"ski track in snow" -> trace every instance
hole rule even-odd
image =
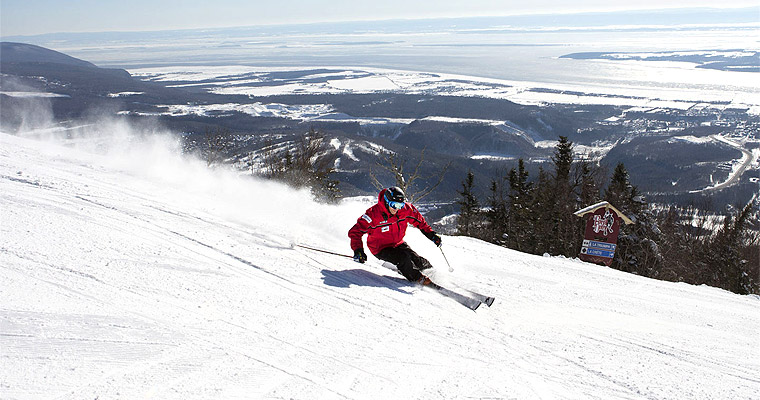
[[[127,162],[0,133],[0,399],[150,398],[445,399],[470,398],[534,399],[760,399],[760,299],[711,288],[656,281],[569,259],[531,256],[463,237],[444,237],[444,249],[456,271],[449,273],[439,251],[414,228],[408,232],[408,243],[437,267],[440,278],[496,297],[495,305],[473,312],[431,290],[411,285],[373,259],[363,266],[344,258],[291,247],[296,242],[349,254],[346,231],[369,204],[345,202],[341,207],[312,204],[305,195],[271,183],[236,178],[186,161],[140,159]]]

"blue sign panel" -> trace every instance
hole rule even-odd
[[[588,240],[584,240],[583,243],[583,247],[587,247],[610,251],[614,252],[616,248],[616,244],[604,242]]]
[[[613,258],[614,256],[614,250],[612,251],[603,250],[594,248],[583,247],[581,250],[581,254],[586,254],[586,255],[603,257],[608,258]]]

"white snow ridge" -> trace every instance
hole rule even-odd
[[[481,306],[475,313],[436,292],[411,285],[373,259],[361,266],[346,258],[293,247],[298,243],[349,254],[347,231],[368,204],[356,201],[332,207],[313,203],[306,193],[236,175],[161,152],[134,151],[130,158],[107,157],[0,133],[0,399],[10,399],[570,399],[760,399],[760,299],[711,288],[656,281],[570,259],[530,256],[464,237],[444,237],[444,250],[455,271],[449,274],[440,252],[413,228],[408,235],[409,243],[446,275],[445,279],[498,298],[492,307]]]

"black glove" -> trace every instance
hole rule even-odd
[[[433,231],[426,233],[424,233],[426,237],[432,241],[436,246],[440,247],[442,243],[442,238]]]
[[[355,250],[354,251],[353,261],[360,263],[365,263],[367,260],[367,256],[364,251],[363,248],[359,248]]]

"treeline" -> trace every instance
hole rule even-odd
[[[326,143],[324,135],[312,127],[308,132],[292,136],[279,142],[268,140],[260,150],[247,152],[247,163],[252,175],[261,178],[279,181],[297,189],[309,189],[316,200],[329,203],[337,202],[341,197],[338,180],[332,178],[334,171],[332,154],[335,150]],[[192,137],[185,138],[184,151],[197,153],[200,158],[204,159],[209,167],[230,162],[241,153],[235,136],[228,129],[219,128],[212,130],[207,130],[202,139]]]
[[[263,156],[261,167],[257,172],[252,166],[252,171],[259,176],[269,179],[277,180],[296,188],[309,188],[315,199],[330,203],[337,202],[340,198],[339,181],[330,177],[335,171],[333,164],[333,158],[328,155],[331,151],[325,140],[324,136],[312,127],[308,133],[296,136],[292,142],[277,145],[272,142],[268,143],[263,150]]]
[[[459,234],[478,238],[527,253],[577,257],[581,248],[586,221],[574,215],[575,211],[605,199],[636,223],[621,226],[617,249],[611,267],[627,272],[658,279],[719,287],[740,294],[760,294],[760,239],[757,215],[750,204],[723,216],[708,215],[694,207],[657,207],[648,203],[631,181],[624,164],[618,164],[609,180],[601,166],[584,159],[575,159],[572,142],[561,135],[551,159],[550,171],[540,168],[536,177],[531,179],[522,159],[509,172],[491,178],[488,197],[482,202],[475,194],[475,176],[471,171],[463,181],[457,203],[461,207],[456,229]]]

